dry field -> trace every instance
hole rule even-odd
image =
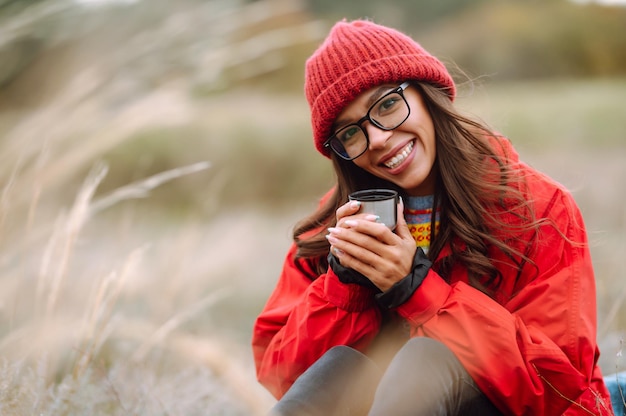
[[[276,281],[294,222],[310,210],[329,183],[329,171],[324,159],[316,155],[309,141],[307,110],[302,97],[235,91],[192,99],[176,85],[149,93],[134,101],[111,107],[104,92],[94,95],[90,75],[83,74],[68,89],[37,108],[0,112],[0,415],[157,415],[263,415],[273,400],[255,381],[249,345],[252,323]],[[620,357],[626,326],[626,299],[622,262],[626,247],[626,144],[623,99],[626,95],[626,81],[544,82],[486,86],[462,95],[458,104],[480,115],[513,139],[524,159],[571,187],[587,221],[598,282],[599,336],[605,373],[626,369]]]

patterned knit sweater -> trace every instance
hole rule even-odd
[[[431,222],[434,198],[433,196],[404,197],[404,205],[405,203],[404,214],[405,218],[411,233],[415,240],[418,247],[421,247],[426,254],[430,246],[431,232]],[[435,226],[435,234],[438,230],[439,226],[439,214],[437,211]]]

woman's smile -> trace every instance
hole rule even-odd
[[[414,141],[411,141],[405,146],[395,155],[387,159],[383,164],[389,169],[393,170],[400,166],[404,162],[406,161],[408,157],[411,153],[414,145]]]

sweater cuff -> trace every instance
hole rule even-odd
[[[330,268],[338,278],[340,282],[345,284],[354,283],[363,286],[368,287],[378,292],[381,290],[373,284],[369,279],[360,273],[350,268],[342,266],[338,259],[331,253],[328,256],[328,263]]]
[[[350,312],[360,312],[375,306],[374,296],[376,292],[371,288],[354,283],[342,283],[334,272],[329,268],[325,277],[324,288],[324,293],[329,302],[341,309]]]
[[[429,270],[432,264],[421,248],[418,248],[414,256],[412,268],[408,275],[394,284],[391,288],[384,292],[376,295],[376,299],[380,305],[389,309],[395,308],[406,302],[421,285]]]

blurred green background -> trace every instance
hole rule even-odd
[[[251,326],[278,277],[293,223],[311,211],[332,182],[330,164],[313,149],[303,85],[304,61],[321,42],[336,19],[368,18],[404,31],[445,62],[459,85],[458,105],[511,138],[525,160],[571,188],[587,222],[598,283],[599,339],[603,353],[601,362],[606,373],[625,368],[619,358],[626,329],[626,291],[621,260],[626,249],[626,6],[567,0],[473,1],[226,0],[0,0],[0,327],[0,353],[8,358],[0,375],[11,381],[0,387],[0,410],[12,415],[35,409],[46,414],[122,414],[133,408],[136,414],[159,413],[146,403],[165,388],[175,391],[156,408],[173,413],[262,414],[272,400],[255,383],[249,348]],[[146,246],[141,263],[113,293],[102,276],[121,267],[136,248]],[[61,332],[68,320],[92,329],[60,340],[58,335],[43,334],[52,315]],[[97,315],[88,295],[98,289],[111,295],[106,315]],[[173,170],[175,179],[136,184],[150,176]],[[47,369],[30,375],[28,362],[47,362]],[[125,398],[105,387],[113,382],[130,391]],[[153,383],[137,388],[136,374],[149,375]],[[109,168],[97,181],[88,173],[103,164]],[[208,373],[185,373],[200,362]],[[201,162],[192,174],[179,169]],[[191,390],[198,394],[176,400]],[[45,398],[31,405],[35,394]],[[92,388],[75,393],[86,383]]]

